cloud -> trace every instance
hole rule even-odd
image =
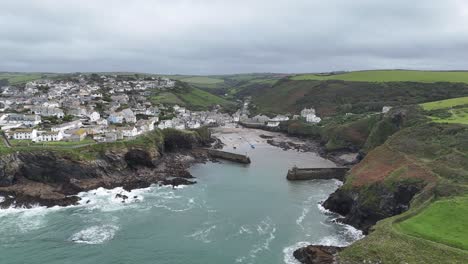
[[[93,1],[89,0],[21,0],[6,0],[0,2],[0,71],[44,71],[59,72],[82,71],[131,71],[161,73],[209,74],[251,72],[306,72],[384,68],[440,69],[468,69],[468,4],[462,0],[396,0],[392,1],[376,0],[331,0],[327,1],[305,0],[235,0],[230,1],[212,0],[134,0],[130,1],[114,0]]]

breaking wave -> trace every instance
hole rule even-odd
[[[70,241],[77,243],[88,244],[94,245],[97,244],[101,244],[114,238],[116,232],[119,228],[114,225],[99,225],[95,226],[92,226],[76,233],[70,237]]]

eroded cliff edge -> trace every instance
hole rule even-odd
[[[0,196],[4,197],[0,207],[41,205],[48,206],[59,205],[63,206],[77,203],[79,198],[75,195],[80,192],[102,187],[109,188],[120,186],[129,189],[146,187],[154,183],[177,185],[194,183],[188,169],[191,164],[205,161],[207,157],[206,152],[198,148],[209,145],[210,139],[209,131],[205,129],[185,132],[170,129],[163,131],[156,130],[131,141],[94,145],[76,149],[55,149],[33,148],[29,149],[13,150],[0,156]]]
[[[442,258],[432,263],[442,263],[443,256],[450,252],[452,259],[463,258],[463,254],[450,248],[423,241],[400,234],[393,228],[393,223],[434,200],[468,193],[465,187],[468,180],[468,164],[466,160],[468,153],[468,128],[464,125],[431,123],[423,120],[408,119],[405,111],[397,110],[389,115],[392,127],[399,128],[381,141],[384,143],[368,149],[364,159],[350,170],[343,185],[338,189],[323,203],[324,207],[343,216],[339,221],[349,224],[364,231],[369,236],[338,252],[333,253],[335,263],[361,263],[365,262],[392,263],[414,262],[411,256],[418,256],[418,261],[422,263],[435,257]],[[308,251],[315,250],[316,246],[309,246]],[[320,263],[318,262],[304,261],[303,263]],[[297,252],[306,252],[305,247]]]

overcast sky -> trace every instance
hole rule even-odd
[[[209,74],[259,72],[320,72],[325,71],[394,68],[427,69],[468,69],[468,0],[231,0],[49,0],[0,0],[0,71],[31,71],[54,72],[97,71],[124,71],[158,73]]]

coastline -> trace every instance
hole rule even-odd
[[[122,153],[113,153],[113,159],[104,158],[93,161],[70,165],[57,156],[51,160],[68,170],[77,168],[88,174],[82,178],[67,178],[59,182],[35,181],[22,176],[16,178],[14,184],[0,187],[0,197],[4,197],[0,201],[0,208],[20,207],[29,208],[37,205],[46,207],[75,205],[79,203],[78,193],[94,190],[100,188],[111,189],[120,187],[128,191],[135,189],[148,187],[153,184],[174,186],[194,184],[196,182],[188,170],[192,164],[206,162],[209,158],[205,151],[200,148],[196,148],[189,150],[180,150],[156,155],[154,160],[145,160],[138,156],[134,158],[142,164],[129,166],[130,162],[122,160]],[[50,153],[43,153],[33,157],[40,158]],[[45,163],[40,164],[45,167],[52,166]],[[88,177],[90,175],[95,177]]]
[[[8,198],[9,193],[2,192],[0,195],[7,198],[1,203],[4,208],[8,208],[12,206],[21,207],[31,207],[36,205],[50,207],[58,205],[63,206],[75,205],[87,203],[80,194],[84,192],[98,192],[104,188],[106,192],[113,192],[115,188],[124,190],[115,194],[115,199],[121,199],[122,202],[130,201],[135,198],[125,194],[135,189],[147,188],[154,184],[174,186],[192,184],[196,183],[193,177],[188,170],[192,165],[199,163],[204,163],[210,159],[204,150],[200,148],[195,148],[190,150],[178,150],[162,154],[157,160],[157,164],[154,168],[148,167],[140,167],[131,171],[125,171],[125,173],[130,173],[130,177],[125,178],[119,177],[109,177],[93,179],[85,179],[73,182],[74,188],[69,188],[64,199],[47,200],[36,197],[31,197],[27,195],[22,196],[17,196],[12,199]],[[277,132],[264,132],[266,131],[247,128],[231,128],[217,128],[213,129],[213,137],[219,140],[216,142],[223,144],[224,150],[242,153],[246,149],[241,147],[242,144],[267,145],[282,149],[283,151],[292,150],[299,152],[308,152],[315,153],[323,158],[319,153],[315,147],[319,145],[317,142],[309,141],[289,136],[283,133]],[[42,183],[36,183],[42,186],[33,186],[31,190],[33,191],[38,188],[52,188]],[[241,137],[231,136],[237,133],[242,130]],[[280,147],[285,144],[292,147],[289,148]],[[282,145],[271,144],[271,140],[278,143]],[[22,190],[25,194],[28,190],[27,188]],[[21,185],[14,188],[25,188]],[[13,188],[13,191],[18,191]]]

